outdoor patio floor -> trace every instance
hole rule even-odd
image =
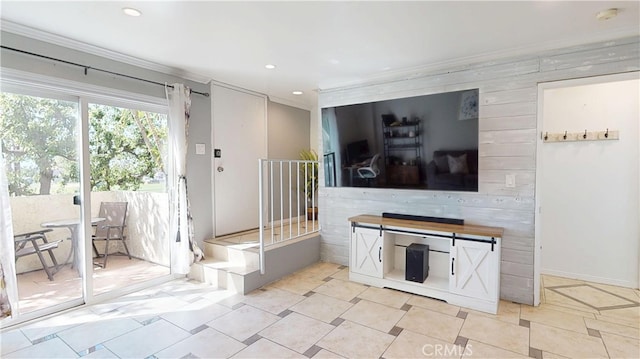
[[[20,313],[25,313],[62,303],[81,297],[82,286],[81,279],[76,270],[71,268],[70,265],[64,265],[54,276],[54,281],[49,281],[44,270],[33,271],[17,275]],[[94,294],[101,294],[116,289],[128,286],[169,274],[170,268],[135,258],[130,260],[125,256],[109,256],[107,268],[94,267]]]

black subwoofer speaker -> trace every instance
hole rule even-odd
[[[425,281],[428,276],[429,264],[429,246],[423,244],[413,243],[406,248],[406,259],[405,280],[410,281],[419,282],[421,283]]]

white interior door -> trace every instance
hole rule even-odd
[[[259,204],[258,191],[258,158],[266,158],[266,101],[265,97],[217,85],[212,85],[213,148],[220,150],[220,157],[214,157],[213,162],[214,208],[213,212],[216,236],[257,228],[259,224],[258,208]]]

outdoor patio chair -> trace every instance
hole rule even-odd
[[[15,261],[17,262],[18,258],[34,254],[37,255],[49,280],[53,281],[53,275],[58,272],[59,266],[52,249],[57,248],[61,240],[50,242],[47,239],[45,233],[53,231],[51,229],[45,229],[37,231],[14,235],[15,249]],[[43,252],[48,252],[53,265],[49,266],[44,257]]]
[[[103,258],[102,263],[98,262],[93,263],[105,269],[106,268],[109,251],[109,242],[115,240],[120,240],[124,247],[127,255],[131,260],[131,256],[127,246],[125,232],[128,202],[101,202],[98,217],[106,219],[96,224],[95,232],[92,236],[92,246],[97,258]],[[105,241],[104,253],[100,254],[95,244],[96,241]]]

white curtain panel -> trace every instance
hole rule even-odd
[[[9,194],[8,191],[8,183],[6,175],[6,169],[3,156],[0,153],[0,251],[0,263],[1,267],[0,272],[0,319],[17,312],[18,296],[15,263],[15,250],[13,237],[12,218]]]
[[[171,151],[177,183],[173,186],[173,193],[171,193],[174,223],[171,228],[177,229],[171,238],[172,246],[171,250],[172,274],[187,274],[192,263],[202,258],[202,253],[197,246],[194,240],[192,219],[189,208],[186,173],[186,164],[189,116],[191,104],[190,89],[182,84],[174,84],[165,87],[169,108],[169,132]]]

